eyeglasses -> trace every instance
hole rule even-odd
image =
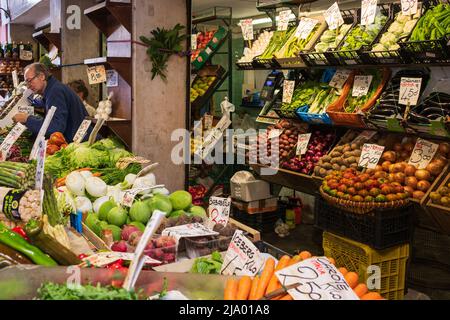
[[[31,83],[38,75],[37,73],[35,76],[29,79],[25,80],[26,84],[31,84]]]

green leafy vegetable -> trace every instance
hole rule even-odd
[[[211,257],[207,258],[202,257],[200,258],[195,259],[195,260],[190,272],[192,273],[209,274],[219,274],[222,267],[223,260],[221,255],[220,252],[216,251],[211,254]]]

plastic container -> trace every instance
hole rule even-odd
[[[411,204],[403,208],[388,210],[377,209],[365,214],[361,214],[348,212],[330,205],[321,198],[316,198],[315,207],[315,225],[323,230],[332,232],[337,234],[371,246],[377,249],[383,249],[397,245],[407,243],[411,241],[413,229],[413,221],[414,211]]]
[[[279,260],[282,256],[286,255],[291,256],[290,254],[266,242],[262,241],[257,241],[259,242],[255,242],[254,244],[258,249],[261,253],[264,253],[272,255],[274,257]]]
[[[282,217],[282,211],[278,210],[271,212],[252,214],[251,215],[234,207],[233,206],[232,212],[234,219],[238,220],[248,226],[261,232],[270,232],[274,230],[276,221]]]
[[[304,106],[302,107],[301,107],[296,110],[296,114],[302,121],[313,124],[323,124],[332,125],[332,123],[331,119],[327,113],[318,114],[308,113],[309,106]]]
[[[213,237],[201,237],[185,238],[186,253],[189,258],[195,258],[208,255],[215,251],[227,251],[227,250],[233,236],[225,237],[220,235],[219,238]]]
[[[373,277],[375,274],[372,270],[377,270],[373,267],[379,267],[381,277],[379,289],[370,289],[370,291],[377,291],[385,298],[391,300],[399,300],[403,299],[405,292],[405,279],[407,271],[407,261],[409,257],[409,245],[407,244],[379,251],[375,250],[368,246],[361,243],[337,236],[328,232],[324,232],[323,237],[323,246],[325,256],[332,257],[336,260],[336,265],[358,273],[360,282],[366,283],[369,277]],[[370,280],[368,284],[373,284]]]
[[[144,250],[144,254],[152,258],[160,261],[164,264],[172,263],[177,260],[177,251],[178,246],[176,240],[172,237],[170,237],[174,244],[166,246],[162,243],[161,239],[167,239],[168,237],[161,236],[163,237],[154,237],[151,241],[154,248],[150,249]]]

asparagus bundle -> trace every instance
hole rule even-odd
[[[35,181],[35,175],[36,169],[34,164],[3,161],[5,162],[0,162],[0,186],[10,187],[16,189],[26,189],[34,187]]]

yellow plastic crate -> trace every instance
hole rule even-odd
[[[381,283],[380,290],[370,290],[377,291],[385,298],[391,300],[402,300],[404,296],[405,286],[406,266],[409,255],[409,245],[407,244],[394,247],[382,250],[375,250],[364,244],[341,237],[328,232],[323,232],[323,246],[325,255],[334,258],[338,267],[344,267],[348,270],[358,273],[360,281],[366,283],[368,278],[374,273],[367,273],[369,266],[378,266],[381,271]]]

